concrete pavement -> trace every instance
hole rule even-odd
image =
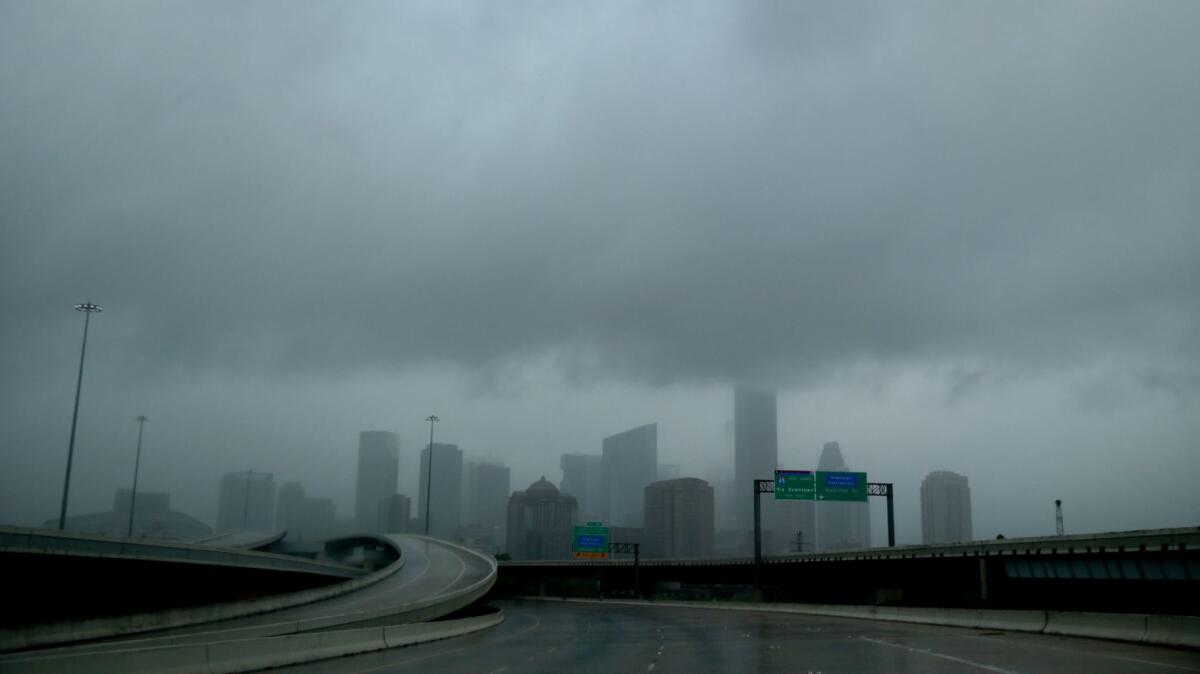
[[[506,613],[505,623],[493,629],[444,642],[307,664],[283,670],[300,673],[417,672],[507,674],[522,672],[647,672],[658,673],[729,672],[930,672],[1064,673],[1200,672],[1200,652],[1079,638],[787,614],[529,601],[496,602]]]

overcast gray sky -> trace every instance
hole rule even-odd
[[[143,488],[172,491],[176,508],[213,522],[218,478],[227,469],[268,470],[350,510],[358,430],[397,429],[410,453],[424,443],[426,414],[441,415],[438,437],[471,453],[507,456],[519,489],[543,473],[557,482],[562,451],[598,452],[603,435],[658,420],[661,458],[709,480],[732,474],[732,382],[759,381],[780,387],[780,463],[813,468],[823,441],[838,439],[852,467],[897,484],[900,541],[919,540],[917,486],[927,471],[948,468],[971,478],[977,536],[1052,533],[1054,497],[1065,499],[1068,531],[1197,525],[1200,510],[1200,104],[1200,2],[1142,2],[868,3],[716,2],[594,3],[63,2],[0,1],[0,521],[31,525],[58,514],[82,319],[70,306],[89,298],[106,308],[92,323],[72,490],[72,513],[102,510],[130,479],[137,414],[148,415]]]

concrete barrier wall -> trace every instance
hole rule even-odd
[[[5,662],[5,666],[31,674],[71,671],[80,674],[105,673],[118,671],[131,673],[150,672],[169,674],[228,674],[290,665],[353,654],[413,645],[462,635],[491,627],[503,621],[503,614],[497,611],[493,614],[443,622],[308,633],[253,639],[69,655],[49,655]]]
[[[364,575],[361,570],[330,562],[245,550],[225,549],[178,542],[107,537],[98,535],[0,526],[0,552],[15,553],[131,559],[150,561],[213,565],[331,575],[338,577],[352,578]]]
[[[788,613],[844,618],[902,622],[956,627],[1050,634],[1104,639],[1162,645],[1200,648],[1200,616],[1170,616],[1133,614],[907,607],[882,607],[859,605],[769,604],[718,602],[564,599],[541,597],[525,597],[532,601],[556,601],[618,605],[690,608]]]
[[[1143,642],[1150,643],[1195,648],[1200,648],[1200,617],[1194,616],[1174,616],[1148,615],[1146,619],[1146,631]]]
[[[381,581],[399,571],[406,561],[402,557],[394,563],[376,572],[333,585],[242,602],[234,602],[90,620],[55,623],[0,631],[0,652],[29,649],[67,642],[76,642],[187,626],[249,616],[313,603],[358,590]]]
[[[1147,615],[1138,614],[1125,614],[1070,612],[1048,612],[1046,625],[1042,633],[1075,636],[1092,637],[1125,641],[1143,641],[1146,634]]]

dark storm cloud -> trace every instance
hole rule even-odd
[[[52,357],[30,343],[70,344],[63,306],[88,297],[107,305],[108,346],[140,375],[246,369],[330,376],[435,362],[487,369],[556,352],[565,372],[668,382],[771,376],[789,381],[846,363],[978,359],[1044,367],[1109,358],[1168,361],[1185,372],[1145,380],[1168,391],[1190,391],[1197,367],[1200,275],[1198,89],[1195,85],[1195,3],[1090,3],[820,7],[797,4],[483,8],[308,4],[5,4],[0,25],[0,172],[4,377],[13,382],[46,368]],[[950,386],[965,391],[976,383],[970,373]]]

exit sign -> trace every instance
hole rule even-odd
[[[815,475],[812,471],[796,470],[775,470],[774,496],[776,500],[814,500],[816,496],[816,480]]]

